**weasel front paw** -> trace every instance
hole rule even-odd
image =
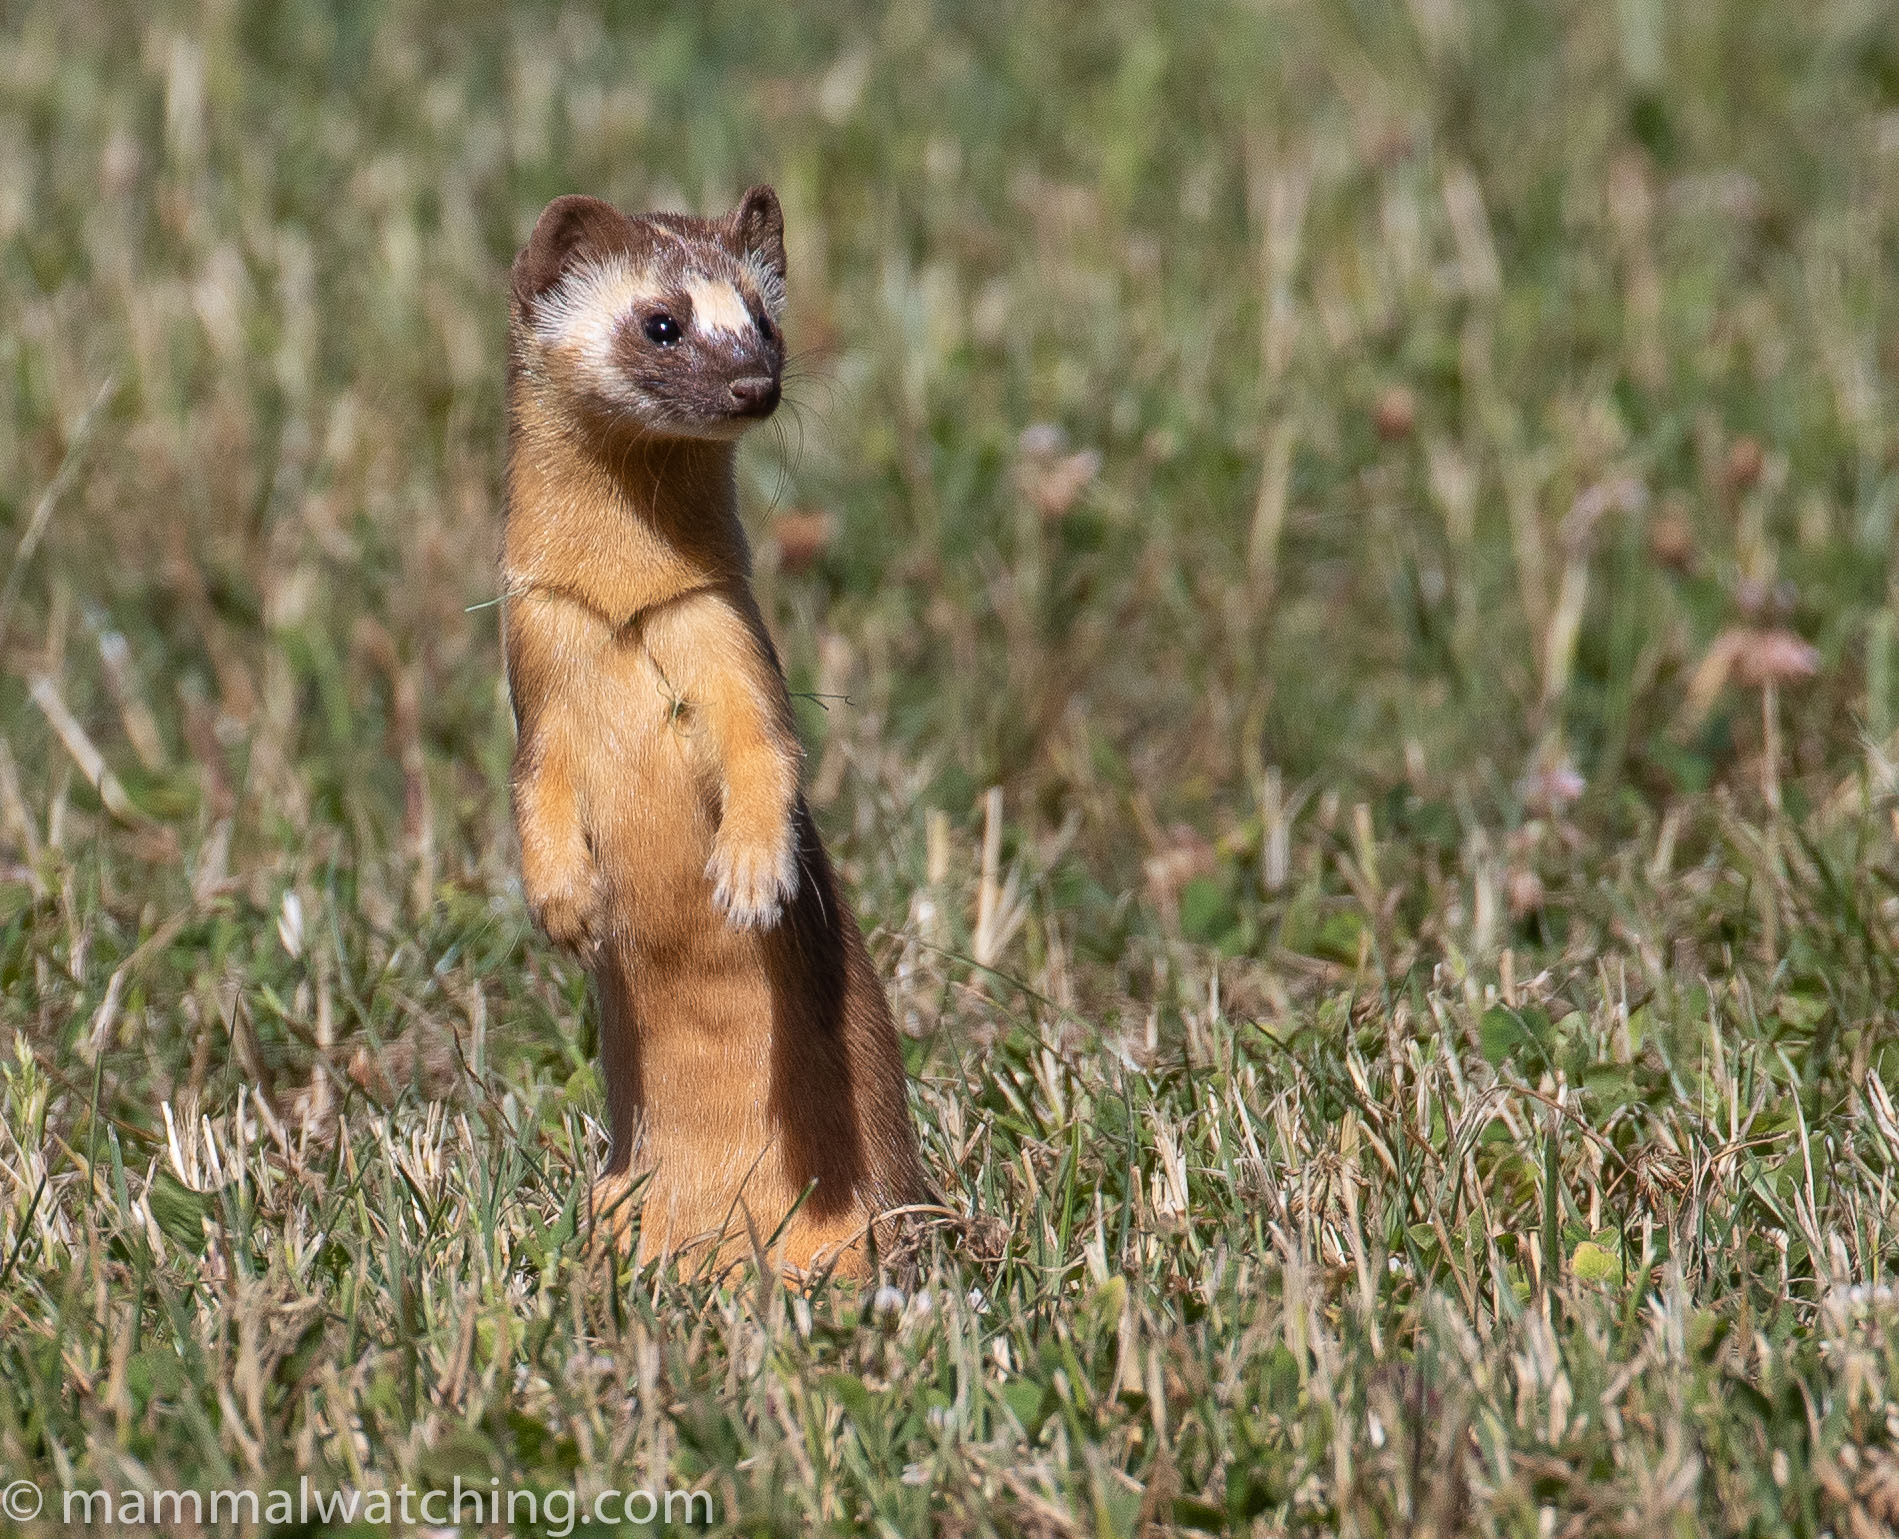
[[[797,869],[794,850],[788,828],[775,843],[719,836],[705,873],[714,885],[714,902],[735,928],[767,928],[776,922],[797,887]]]
[[[587,959],[596,951],[601,938],[605,907],[604,886],[596,870],[589,866],[568,879],[528,893],[530,913],[536,923],[553,943]]]

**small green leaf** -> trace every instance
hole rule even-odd
[[[1320,927],[1318,934],[1311,947],[1311,954],[1347,965],[1356,965],[1360,955],[1361,937],[1365,928],[1362,914],[1349,910],[1329,916]]]
[[[1503,1006],[1497,1005],[1486,1010],[1479,1024],[1480,1046],[1486,1060],[1493,1066],[1501,1066],[1513,1050],[1524,1038],[1524,1034],[1514,1015]]]
[[[1222,1533],[1228,1530],[1227,1512],[1222,1508],[1202,1499],[1187,1497],[1175,1498],[1173,1505],[1174,1521],[1178,1526],[1208,1533]]]
[[[211,1195],[192,1190],[170,1173],[162,1170],[155,1176],[148,1194],[149,1211],[164,1236],[174,1244],[197,1253],[202,1253],[207,1242],[203,1219],[213,1212]]]
[[[1593,1241],[1584,1240],[1575,1247],[1570,1260],[1571,1271],[1577,1277],[1587,1282],[1612,1285],[1620,1282],[1622,1277],[1621,1263],[1614,1253]]]
[[[1096,1291],[1087,1306],[1096,1330],[1112,1330],[1118,1327],[1127,1296],[1127,1283],[1124,1277],[1117,1275],[1108,1278]]]
[[[1603,1111],[1613,1111],[1640,1100],[1640,1091],[1633,1068],[1629,1065],[1609,1064],[1589,1068],[1583,1075],[1583,1086]]]
[[[1189,939],[1201,943],[1209,943],[1233,923],[1234,915],[1225,884],[1210,877],[1201,877],[1188,881],[1181,890],[1179,898],[1179,921],[1182,934]]]
[[[1017,1378],[1002,1387],[1002,1397],[1006,1406],[1024,1430],[1032,1436],[1038,1430],[1045,1415],[1044,1407],[1049,1403],[1049,1396],[1044,1386],[1030,1380]]]
[[[155,1346],[146,1348],[132,1356],[126,1365],[126,1382],[128,1393],[142,1412],[154,1396],[176,1397],[184,1390],[184,1371],[176,1352],[169,1347]]]
[[[877,1410],[876,1399],[861,1379],[853,1375],[835,1372],[825,1378],[825,1386],[842,1405],[849,1416],[860,1425],[868,1425],[874,1422]]]

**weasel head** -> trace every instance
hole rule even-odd
[[[786,263],[781,206],[772,188],[760,186],[746,193],[735,210],[716,220],[661,213],[631,217],[592,197],[561,196],[546,207],[512,269],[510,345],[514,367],[543,387],[559,393],[564,406],[597,430],[656,438],[733,439],[775,410],[781,395]]]

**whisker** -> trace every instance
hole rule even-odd
[[[799,402],[787,400],[784,404],[789,410],[788,417],[782,413],[774,419],[774,426],[778,434],[780,449],[791,472],[795,474],[803,465],[805,446],[805,406]],[[796,434],[795,443],[791,440],[793,428]]]
[[[784,505],[792,479],[791,471],[787,464],[788,454],[783,420],[776,415],[769,421],[776,448],[777,477],[766,508],[768,514],[775,513]]]
[[[781,376],[785,384],[802,386],[809,385],[815,386],[823,390],[830,404],[836,403],[840,388],[835,380],[825,376],[794,374]]]

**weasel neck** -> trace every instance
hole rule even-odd
[[[510,409],[507,517],[503,558],[504,591],[511,595],[542,588],[563,592],[598,613],[617,629],[645,611],[694,591],[744,580],[750,574],[750,553],[736,510],[733,442],[629,437],[620,442],[600,442],[526,391],[518,389]]]

